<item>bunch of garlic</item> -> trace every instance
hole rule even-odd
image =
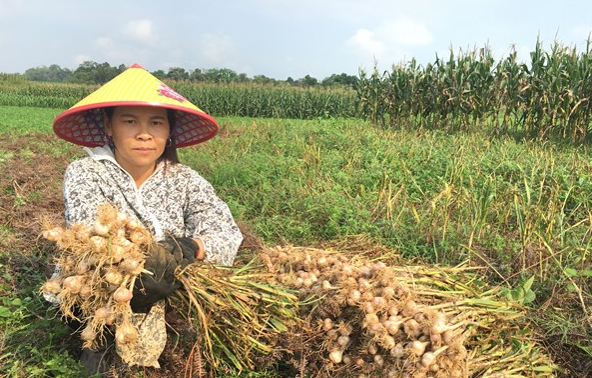
[[[445,296],[422,295],[422,284],[408,285],[409,277],[402,277],[400,271],[392,269],[384,263],[353,259],[331,251],[308,248],[284,248],[278,247],[261,253],[260,258],[281,284],[297,290],[302,303],[312,303],[300,309],[322,337],[309,346],[320,351],[325,361],[317,361],[335,376],[382,376],[391,378],[408,377],[464,377],[467,352],[463,345],[466,317],[453,310],[447,305],[441,305],[446,301]]]
[[[95,347],[102,342],[103,332],[108,329],[115,332],[116,341],[121,344],[134,343],[137,339],[137,331],[130,322],[131,310],[130,303],[136,278],[142,272],[147,249],[152,240],[152,236],[137,219],[129,217],[111,205],[105,204],[97,208],[97,218],[92,226],[76,224],[67,229],[48,225],[41,235],[47,239],[56,243],[59,253],[55,260],[57,273],[43,284],[41,291],[56,296],[63,316],[81,320],[85,325],[81,333],[84,347]]]

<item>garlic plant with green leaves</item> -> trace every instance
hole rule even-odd
[[[297,349],[299,340],[305,340],[294,353],[301,353],[311,376],[414,378],[432,377],[443,378],[493,377],[501,371],[533,373],[537,367],[552,365],[546,357],[535,348],[515,350],[515,340],[533,341],[522,334],[513,322],[523,316],[522,308],[497,296],[496,290],[480,287],[472,270],[466,267],[401,266],[389,265],[384,262],[322,249],[290,247],[276,247],[261,253],[260,259],[269,271],[274,273],[281,284],[297,290],[301,305],[299,311],[311,326],[300,328],[294,338],[298,340],[289,346]]]

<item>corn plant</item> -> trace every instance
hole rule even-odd
[[[557,42],[553,44],[550,51],[546,51],[538,39],[528,62],[519,62],[514,48],[507,57],[497,63],[488,47],[456,53],[451,49],[447,60],[436,56],[436,61],[420,66],[414,58],[407,64],[393,65],[390,72],[379,73],[376,67],[371,75],[361,72],[357,93],[360,104],[359,115],[375,124],[385,125],[387,119],[390,127],[438,128],[450,130],[470,130],[478,127],[493,130],[496,134],[512,132],[540,138],[559,137],[575,141],[587,140],[591,123],[592,73],[591,63],[592,55],[590,38],[585,49],[580,53],[574,48],[564,46]]]

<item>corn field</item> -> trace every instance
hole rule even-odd
[[[497,133],[519,133],[542,138],[555,135],[574,140],[582,140],[588,137],[592,124],[592,41],[588,39],[585,51],[580,52],[555,42],[550,52],[544,51],[539,40],[530,55],[530,62],[522,63],[517,60],[517,53],[514,48],[506,59],[496,62],[489,47],[456,54],[451,50],[448,60],[436,58],[435,62],[422,66],[414,59],[405,65],[394,65],[392,69],[381,74],[377,69],[370,75],[362,70],[357,91],[360,116],[386,127],[413,128],[446,128],[450,130],[470,130],[475,127],[485,127]]]
[[[285,85],[274,86],[259,84],[206,84],[198,85],[191,83],[172,83],[172,87],[202,109],[217,115],[245,116],[249,117],[270,118],[310,119],[336,116],[349,118],[356,117],[355,92],[341,88],[310,88],[292,87]]]
[[[197,84],[186,82],[170,82],[169,85],[203,110],[215,116],[234,116],[268,118],[306,119],[337,117],[351,118],[356,116],[356,96],[354,90],[341,88],[304,88],[285,85],[274,86],[258,84]],[[0,106],[28,106],[66,109],[74,105],[81,99],[96,90],[98,86],[82,84],[42,83],[19,79],[13,75],[0,76]]]
[[[84,85],[78,84],[50,83],[44,83],[29,81],[23,78],[19,80],[13,75],[0,75],[0,106],[22,106],[67,109],[98,88],[97,86]]]

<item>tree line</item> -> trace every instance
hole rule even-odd
[[[162,80],[216,83],[244,83],[275,84],[286,83],[290,85],[306,87],[323,86],[343,86],[354,87],[357,83],[358,77],[344,73],[332,75],[319,81],[317,78],[307,75],[302,78],[296,79],[289,77],[285,80],[278,80],[261,75],[249,77],[244,73],[239,73],[227,68],[198,69],[189,70],[179,67],[171,67],[167,71],[161,70],[151,71],[153,75]],[[86,84],[104,84],[128,68],[124,65],[112,66],[108,62],[102,63],[91,61],[84,61],[74,71],[55,64],[27,69],[24,74],[28,80],[44,82],[79,83]]]

